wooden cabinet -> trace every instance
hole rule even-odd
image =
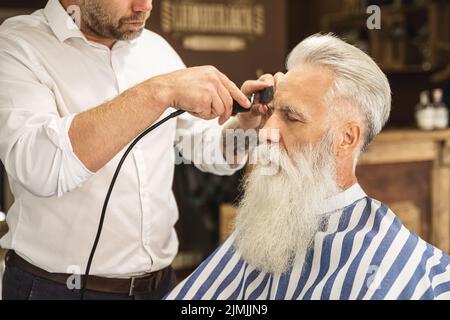
[[[369,15],[366,11],[367,6],[361,5],[361,1],[341,0],[341,6],[332,11],[322,11],[321,22],[321,31],[337,33],[368,52],[382,67],[386,72],[414,72],[433,69],[446,65],[449,61],[449,55],[450,35],[449,31],[450,5],[447,0],[430,0],[414,3],[405,2],[402,6],[399,1],[386,1],[386,5],[381,5],[379,18],[380,22],[379,28],[368,30],[367,21]],[[354,7],[345,5],[345,2],[355,2]]]
[[[450,130],[426,132],[414,130],[388,130],[379,135],[362,156],[357,169],[358,180],[369,195],[387,204],[397,215],[407,228],[415,232],[424,239],[446,252],[450,252]]]

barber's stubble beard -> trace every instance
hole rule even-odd
[[[257,164],[247,178],[244,185],[245,193],[240,203],[234,227],[235,241],[234,246],[245,261],[258,270],[278,275],[289,271],[292,267],[296,257],[304,257],[313,243],[314,238],[325,218],[321,209],[325,199],[340,192],[336,180],[335,161],[331,151],[332,141],[332,135],[330,131],[315,148],[305,148],[292,157],[298,163],[294,165],[290,157],[276,146],[272,147],[265,145],[258,146],[254,151],[268,154],[267,149],[272,149],[270,158],[275,160],[279,167],[278,173],[274,175],[267,175],[267,166]]]
[[[130,17],[124,17],[118,20],[99,0],[83,0],[79,3],[82,9],[82,14],[81,25],[82,29],[96,36],[107,39],[124,40],[132,40],[138,38],[142,33],[144,28],[138,29],[128,29],[124,27],[126,22],[147,20],[151,13],[138,13]]]

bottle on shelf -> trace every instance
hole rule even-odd
[[[447,107],[443,101],[443,90],[441,89],[437,89],[433,90],[433,95],[434,117],[434,125],[435,129],[446,129],[448,126],[449,120],[449,116]]]
[[[430,102],[429,96],[427,91],[422,91],[420,95],[420,102],[416,107],[415,116],[417,125],[419,129],[424,130],[434,130],[435,114],[435,109]]]

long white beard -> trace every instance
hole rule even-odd
[[[257,164],[245,181],[245,194],[240,203],[234,227],[236,249],[250,265],[261,271],[277,274],[281,274],[289,270],[292,266],[296,255],[304,256],[312,244],[315,235],[318,231],[321,223],[322,205],[325,199],[340,192],[336,182],[335,161],[331,151],[331,138],[328,133],[316,148],[304,148],[293,157],[296,165],[291,158],[277,146],[260,145],[255,150],[260,160],[262,156],[270,157],[271,163],[279,166],[278,174],[269,175],[270,170],[265,165]]]

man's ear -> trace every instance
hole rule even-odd
[[[340,130],[339,139],[338,143],[336,147],[336,153],[337,157],[342,158],[346,158],[350,156],[353,156],[357,149],[360,145],[361,139],[361,125],[356,122],[349,122],[342,126]]]

